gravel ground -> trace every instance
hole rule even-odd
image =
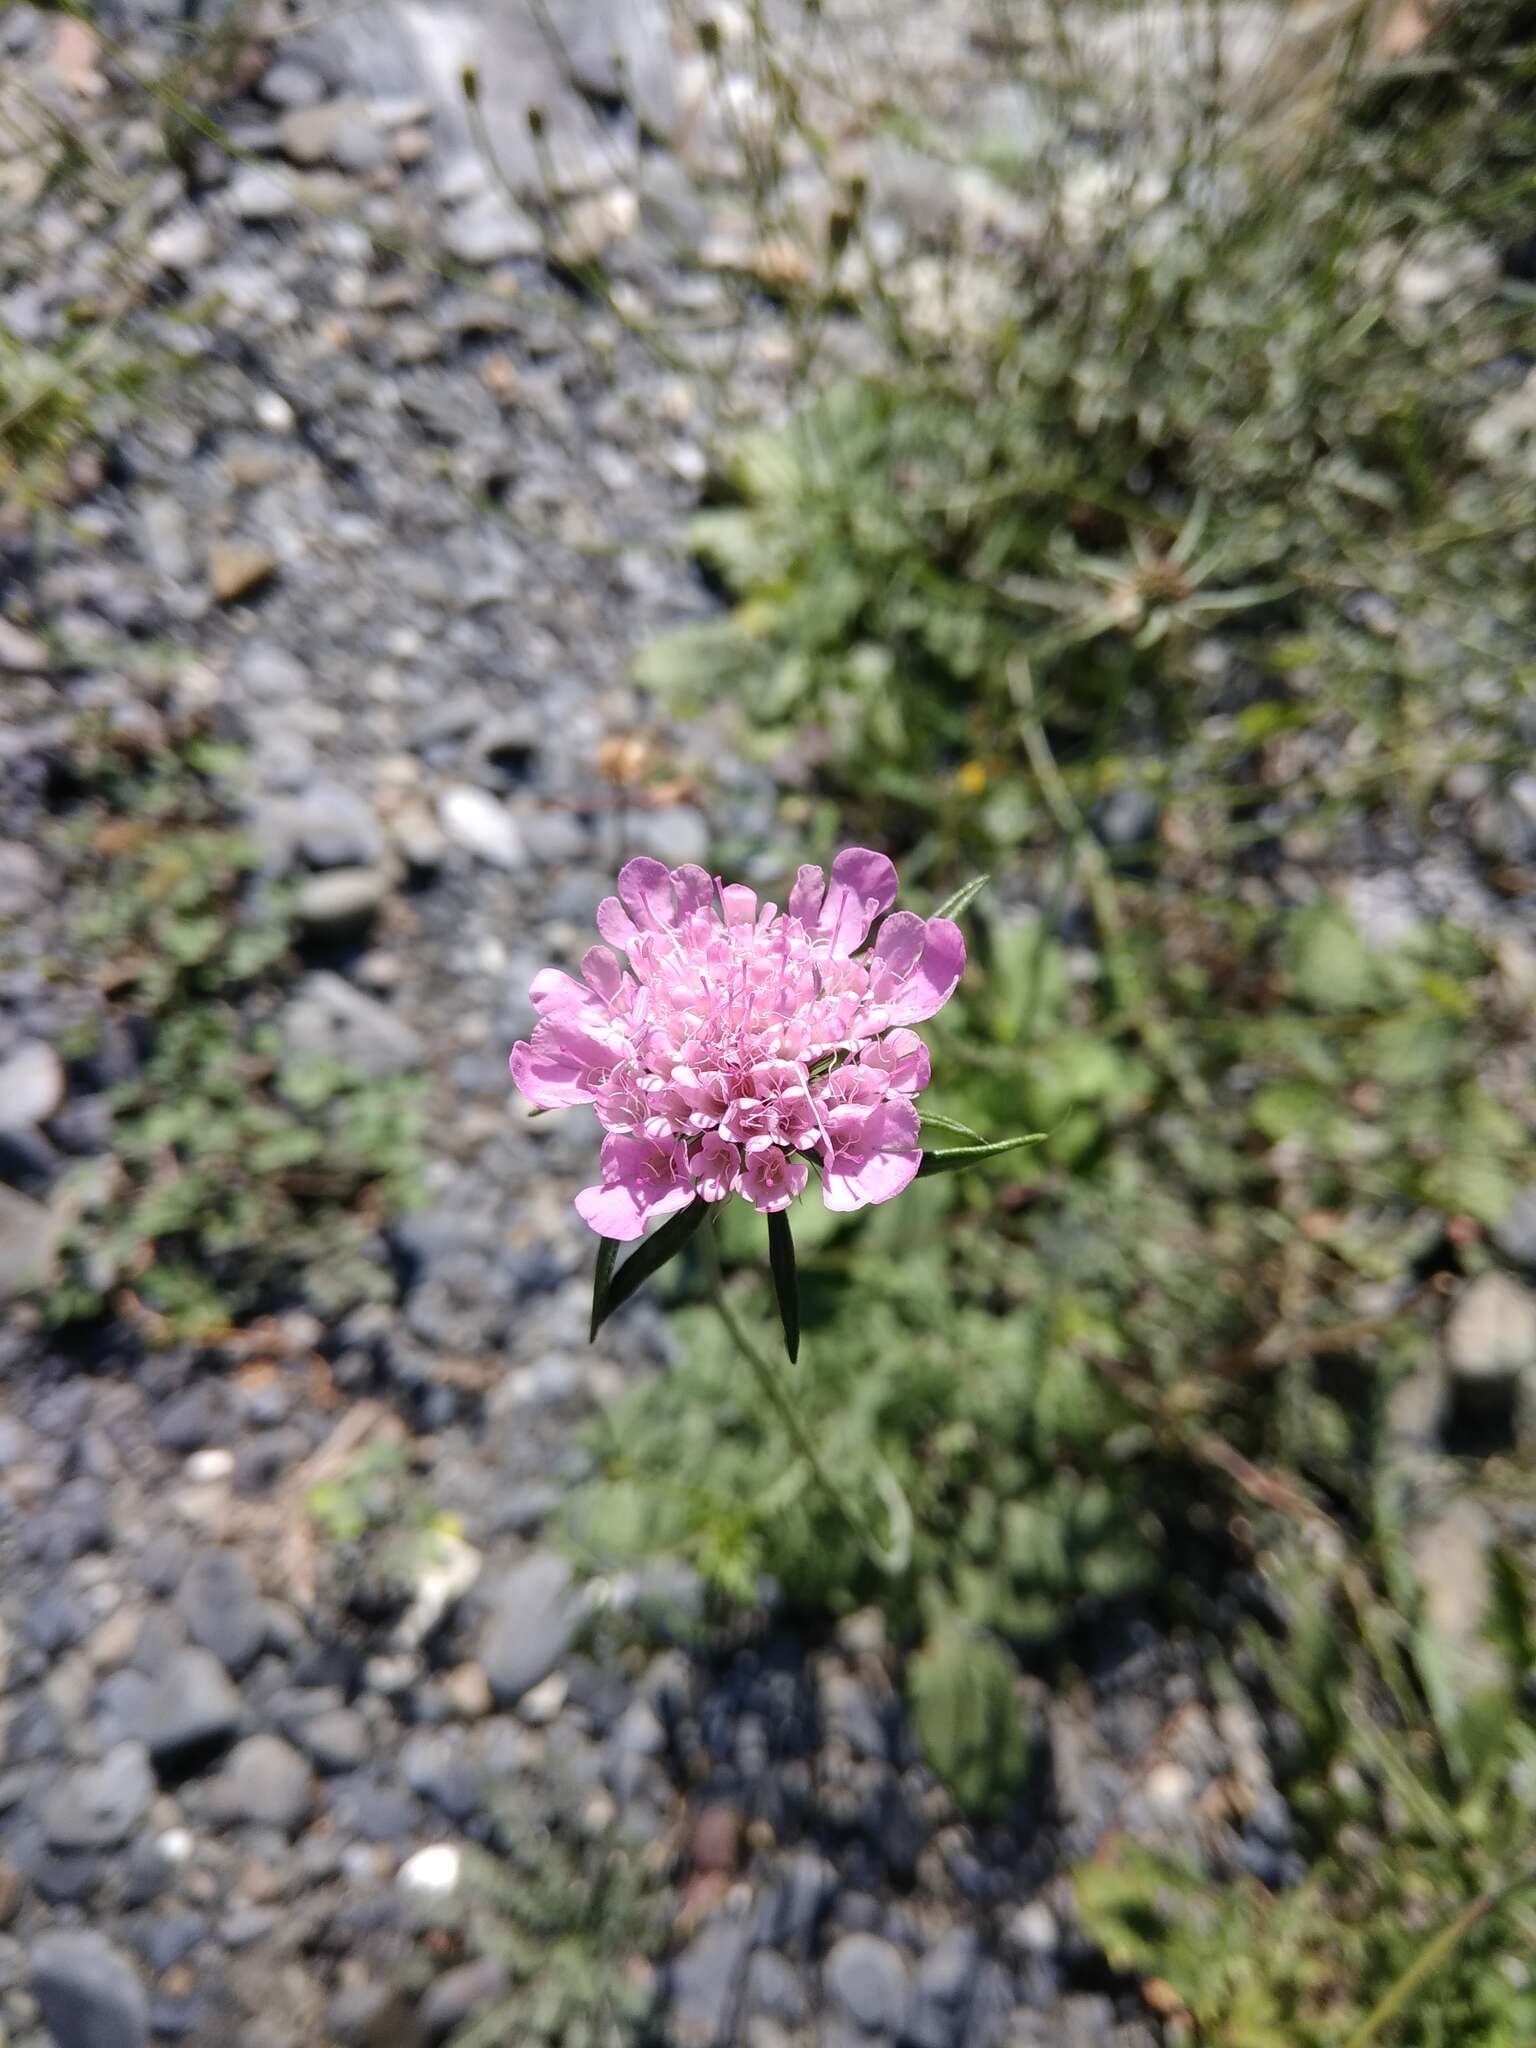
[[[878,1627],[865,1615],[817,1646],[761,1628],[710,1658],[628,1644],[612,1610],[689,1607],[685,1578],[578,1586],[540,1536],[586,1465],[580,1423],[668,1352],[663,1321],[643,1302],[585,1345],[590,1242],[568,1205],[595,1148],[580,1120],[531,1124],[509,1105],[504,1065],[536,967],[578,955],[617,861],[635,850],[683,861],[746,845],[764,879],[794,866],[769,783],[704,732],[656,733],[625,679],[634,646],[709,604],[678,543],[719,416],[781,406],[793,347],[769,298],[742,327],[740,277],[772,264],[731,173],[740,127],[763,117],[760,80],[670,38],[658,3],[554,10],[571,35],[565,58],[511,2],[495,10],[370,9],[302,33],[277,12],[222,45],[222,82],[186,89],[226,130],[184,121],[174,166],[158,156],[162,104],[127,80],[175,62],[188,24],[157,4],[103,10],[113,45],[24,6],[0,13],[0,198],[27,226],[0,269],[0,311],[21,341],[54,342],[72,300],[116,306],[126,248],[135,282],[120,333],[161,367],[100,454],[79,456],[68,516],[8,524],[0,548],[0,906],[15,924],[0,983],[0,1295],[20,1282],[64,1165],[102,1142],[101,1090],[49,1053],[96,998],[45,973],[67,913],[38,858],[59,736],[86,712],[147,737],[185,712],[212,715],[248,748],[251,819],[271,872],[299,887],[316,956],[283,1021],[298,1039],[426,1078],[430,1200],[393,1237],[402,1303],[330,1321],[298,1310],[234,1345],[144,1351],[126,1330],[89,1361],[59,1352],[28,1309],[12,1312],[0,1354],[0,2043],[122,2048],[153,2039],[260,2047],[442,2040],[498,1986],[435,1922],[472,1846],[542,1823],[563,1798],[656,1852],[674,1932],[659,1973],[659,2025],[692,2048],[738,2041],[1152,2048],[1155,2034],[1078,1938],[1058,1871],[1115,1827],[1196,1843],[1271,1879],[1286,1872],[1290,1836],[1255,1723],[1206,1699],[1193,1655],[1148,1635],[1106,1641],[1076,1691],[1038,1697],[1038,1780],[1015,1821],[989,1835],[962,1827],[915,1757]],[[305,1492],[372,1442],[404,1442],[417,1488],[458,1528],[383,1623],[306,1535]],[[940,89],[983,60],[952,8],[849,33],[870,93],[917,31]],[[31,132],[50,109],[101,154],[98,198],[41,183]],[[892,228],[979,205],[910,165],[886,165]],[[602,748],[639,732],[667,765],[659,797],[620,799]],[[486,181],[454,88],[472,62],[512,192]],[[620,305],[574,289],[569,266],[603,251]],[[672,341],[661,355],[630,330],[655,319]],[[616,70],[599,18],[633,40]]]

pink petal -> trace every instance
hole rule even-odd
[[[720,895],[726,925],[750,924],[756,916],[758,900],[756,892],[746,885],[735,884],[722,887]]]
[[[646,932],[669,929],[676,923],[676,904],[671,874],[664,864],[650,857],[640,856],[630,860],[621,868],[617,881],[618,895],[638,927]]]
[[[625,952],[638,935],[638,928],[615,895],[602,900],[597,909],[595,921],[600,935],[612,945]]]
[[[834,957],[845,957],[862,944],[873,921],[894,902],[897,888],[896,870],[887,857],[867,849],[850,847],[839,854],[833,863],[832,880],[819,914],[818,928]]]
[[[579,1033],[553,1031],[541,1023],[531,1040],[514,1045],[509,1061],[512,1078],[523,1095],[538,1108],[562,1108],[593,1101],[596,1092],[589,1078],[597,1068],[605,1070],[615,1065],[618,1056]]]
[[[884,1075],[889,1088],[906,1095],[916,1095],[928,1087],[931,1077],[931,1064],[928,1049],[916,1033],[904,1028],[898,1028],[863,1046],[859,1063]]]
[[[825,878],[821,867],[803,864],[798,870],[796,880],[791,889],[788,901],[788,914],[808,926],[813,924],[819,912],[825,892]]]
[[[528,985],[528,999],[541,1017],[581,1009],[582,1005],[593,1000],[588,991],[557,967],[542,967]]]
[[[839,1117],[834,1133],[839,1147],[823,1167],[824,1201],[828,1210],[847,1212],[894,1198],[914,1180],[920,1165],[919,1121],[915,1106],[903,1098],[892,1098],[870,1111],[852,1144],[845,1142],[845,1132],[856,1127]]]
[[[714,897],[714,882],[702,867],[689,863],[671,870],[671,878],[676,894],[677,911],[680,916],[687,916],[710,905]]]
[[[886,920],[877,939],[870,994],[892,1024],[914,1024],[932,1017],[954,994],[965,965],[965,943],[959,927],[949,919],[932,918],[925,924],[906,913],[897,913]]]
[[[603,1237],[626,1242],[640,1237],[644,1232],[646,1220],[631,1191],[622,1185],[601,1184],[581,1190],[575,1197],[574,1206],[590,1228]]]
[[[595,993],[605,1000],[611,1000],[619,991],[625,978],[621,965],[605,947],[593,946],[582,956],[581,969],[584,980]]]

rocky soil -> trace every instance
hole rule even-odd
[[[1192,1654],[1136,1631],[1099,1645],[1081,1687],[1036,1701],[1039,1769],[1028,1809],[994,1834],[963,1828],[914,1755],[878,1626],[859,1616],[821,1645],[762,1627],[707,1659],[684,1647],[696,1592],[683,1574],[578,1582],[543,1533],[588,1464],[580,1425],[668,1351],[662,1318],[641,1302],[586,1347],[590,1243],[568,1204],[595,1148],[581,1120],[528,1122],[507,1100],[506,1048],[527,1027],[530,974],[579,953],[617,861],[636,850],[688,861],[730,849],[764,880],[795,863],[770,783],[704,733],[659,733],[625,679],[637,643],[709,604],[678,543],[718,418],[782,404],[794,343],[761,282],[788,262],[742,198],[740,135],[769,114],[735,9],[716,53],[670,28],[661,0],[552,8],[563,52],[538,9],[367,8],[316,32],[281,10],[226,21],[140,0],[103,10],[104,35],[24,5],[0,12],[0,211],[24,224],[0,255],[0,315],[22,345],[56,347],[83,304],[153,370],[103,441],[76,453],[67,512],[7,520],[0,543],[0,1184],[0,1384],[0,2043],[133,2048],[149,2039],[263,2048],[442,2041],[503,1987],[453,1931],[470,1853],[569,1810],[645,1849],[665,1886],[672,1937],[657,1967],[657,2024],[685,2045],[1152,2048],[1139,1997],[1107,1980],[1077,1934],[1059,1870],[1116,1826],[1196,1843],[1272,1879],[1292,1852],[1257,1721],[1206,1699]],[[225,1345],[148,1348],[126,1326],[87,1359],[59,1347],[21,1297],[47,1260],[60,1179],[105,1142],[107,1071],[67,1063],[59,1049],[98,997],[55,970],[68,913],[41,858],[60,738],[85,714],[146,738],[190,713],[241,739],[266,872],[292,883],[311,961],[281,1020],[290,1041],[426,1082],[430,1197],[384,1246],[402,1301],[329,1320],[299,1308]],[[373,1446],[400,1446],[399,1495],[449,1518],[382,1614],[314,1532],[305,1500]],[[885,204],[893,238],[966,209],[991,233],[993,200],[889,161]],[[932,68],[988,62],[956,12],[919,9]],[[82,137],[100,175],[55,183],[44,142],[61,128]],[[471,63],[507,184],[487,178],[459,82]],[[601,254],[612,294],[581,288],[582,266]],[[901,44],[869,43],[870,89]],[[658,765],[626,789],[626,746]],[[191,33],[207,68],[179,71]]]

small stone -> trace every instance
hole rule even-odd
[[[331,156],[346,110],[342,101],[301,106],[285,113],[279,123],[279,141],[284,154],[295,164],[307,167],[323,162]]]
[[[46,1122],[62,1105],[66,1088],[64,1068],[52,1046],[41,1040],[25,1040],[0,1063],[0,1131],[20,1130]]]
[[[448,1970],[433,1983],[421,2001],[418,2016],[429,2043],[445,2042],[479,2012],[505,1998],[510,1984],[505,1967],[493,1958],[485,1958]]]
[[[285,650],[265,642],[257,641],[247,647],[239,662],[237,674],[239,683],[250,697],[262,703],[280,703],[303,696],[309,686],[309,672],[297,659]]]
[[[301,1722],[293,1730],[296,1739],[317,1769],[326,1774],[343,1773],[362,1767],[372,1752],[372,1741],[366,1719],[354,1709],[342,1707],[325,1711]]]
[[[498,1704],[511,1707],[553,1670],[568,1649],[574,1633],[578,1610],[572,1590],[570,1570],[562,1558],[538,1553],[513,1569],[504,1581],[485,1629],[479,1659]]]
[[[237,1746],[228,1759],[223,1781],[234,1809],[241,1819],[292,1834],[300,1829],[313,1809],[314,1782],[307,1761],[287,1742],[273,1734],[254,1735]]]
[[[732,2023],[741,1997],[751,1949],[752,1931],[750,1920],[718,1917],[709,1922],[669,1966],[667,1981],[667,2031],[678,2048],[725,2048],[734,2036]]]
[[[1453,1407],[1458,1418],[1474,1426],[1506,1425],[1512,1421],[1520,1380],[1524,1375],[1536,1379],[1536,1295],[1506,1273],[1494,1271],[1480,1275],[1461,1291],[1448,1318],[1445,1337],[1446,1358],[1452,1377]]]
[[[128,1959],[101,1934],[81,1929],[51,1929],[37,1937],[30,1954],[32,1989],[56,2048],[144,2048],[149,2038],[149,2007],[144,1987]]]
[[[211,230],[202,215],[190,211],[174,215],[160,224],[148,238],[146,252],[151,262],[159,268],[185,276],[196,272],[212,258],[214,246]]]
[[[22,629],[0,615],[0,672],[16,674],[44,674],[51,668],[52,662],[46,643],[38,636]]]
[[[186,1477],[192,1484],[200,1486],[219,1484],[229,1479],[236,1469],[236,1461],[233,1453],[225,1447],[210,1447],[193,1453],[188,1459],[185,1467]]]
[[[1536,1184],[1531,1184],[1518,1193],[1490,1234],[1496,1249],[1507,1259],[1531,1273],[1536,1273]]]
[[[423,804],[413,803],[403,807],[391,821],[391,830],[398,850],[414,873],[421,875],[435,874],[443,865],[448,853],[448,841],[432,812]]]
[[[291,1055],[332,1061],[356,1069],[372,1079],[383,1079],[416,1071],[425,1054],[420,1037],[389,1008],[332,972],[315,972],[307,977],[284,1013],[282,1027],[285,1044]]]
[[[323,78],[308,65],[292,58],[280,58],[269,66],[258,83],[257,94],[270,106],[287,109],[312,106],[323,98],[326,90]]]
[[[907,2005],[909,1972],[900,1952],[889,1943],[870,1933],[855,1933],[843,1937],[832,1947],[822,1967],[825,1993],[837,2014],[865,2033],[894,2035],[898,2031]]]
[[[50,1846],[62,1852],[97,1851],[121,1846],[148,1811],[156,1788],[144,1744],[126,1741],[115,1746],[99,1763],[74,1767],[52,1790],[43,1807],[43,1827]]]
[[[361,795],[339,783],[326,780],[314,783],[294,810],[293,826],[296,849],[311,867],[322,869],[371,867],[377,864],[384,853],[384,835],[371,805]]]
[[[375,868],[337,868],[305,878],[294,897],[294,913],[299,924],[312,936],[334,940],[365,932],[390,894],[389,877]]]
[[[395,363],[406,366],[419,365],[436,360],[442,353],[443,345],[442,336],[430,321],[419,319],[401,319],[391,327],[388,338],[389,352]]]
[[[476,268],[540,253],[542,245],[541,234],[533,219],[496,192],[485,191],[451,214],[443,229],[443,245],[450,258]]]
[[[708,856],[710,840],[708,823],[698,810],[690,806],[669,805],[647,812],[640,812],[631,817],[631,837],[636,848],[671,866],[704,863]]]
[[[48,1285],[53,1274],[61,1226],[46,1208],[0,1183],[0,1305]]]
[[[277,557],[270,549],[258,543],[235,540],[214,542],[209,554],[209,581],[214,598],[221,604],[233,603],[257,590],[269,581],[278,568]]]
[[[19,920],[33,911],[41,900],[45,889],[44,866],[40,856],[34,848],[22,842],[0,840],[0,921]]]
[[[457,1665],[439,1680],[439,1691],[450,1709],[465,1720],[480,1720],[492,1711],[494,1702],[488,1680],[479,1665],[470,1662]]]
[[[438,1843],[417,1851],[402,1864],[397,1875],[397,1882],[406,1892],[425,1897],[446,1897],[457,1889],[461,1875],[462,1858],[460,1850],[450,1843]]]
[[[238,219],[252,223],[270,222],[291,217],[297,208],[289,180],[275,172],[260,166],[249,166],[236,173],[228,188],[228,203]]]
[[[489,865],[510,871],[522,865],[524,854],[522,838],[515,819],[494,796],[469,784],[458,784],[446,789],[439,800],[438,815],[443,829],[449,839]]]
[[[569,1681],[565,1673],[556,1671],[529,1689],[518,1703],[518,1715],[531,1726],[547,1726],[557,1720],[569,1694]]]
[[[228,1741],[238,1729],[242,1713],[242,1702],[222,1663],[207,1649],[189,1646],[170,1658],[145,1705],[143,1735],[157,1764],[175,1769],[186,1755],[200,1753]]]
[[[190,1564],[178,1591],[176,1607],[194,1643],[214,1652],[231,1672],[238,1676],[249,1668],[263,1648],[267,1633],[267,1615],[243,1556],[231,1549],[217,1548],[200,1553]]]
[[[1155,1765],[1146,1777],[1144,1789],[1148,1806],[1162,1819],[1176,1821],[1188,1815],[1197,1793],[1195,1779],[1187,1767],[1175,1761],[1169,1760]]]

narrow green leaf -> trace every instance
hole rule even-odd
[[[792,1364],[797,1362],[800,1332],[799,1294],[795,1252],[787,1213],[780,1211],[768,1214],[770,1264],[777,1303],[784,1332],[787,1353]]]
[[[932,1111],[921,1111],[919,1120],[922,1124],[955,1136],[963,1137],[977,1143],[983,1143],[980,1134],[957,1120]]]
[[[940,907],[934,915],[951,920],[956,919],[967,909],[990,881],[990,875],[984,874],[959,887]]]
[[[959,1170],[1043,1141],[1049,1133],[1033,1133],[990,1142],[923,1153],[918,1173],[920,1178]]]
[[[648,1279],[680,1252],[710,1214],[710,1205],[699,1198],[686,1209],[668,1218],[656,1232],[644,1240],[613,1276],[608,1291],[603,1320],[626,1301]]]
[[[594,1276],[591,1317],[589,1331],[589,1342],[594,1340],[609,1311],[609,1297],[612,1278],[620,1241],[600,1237]]]

